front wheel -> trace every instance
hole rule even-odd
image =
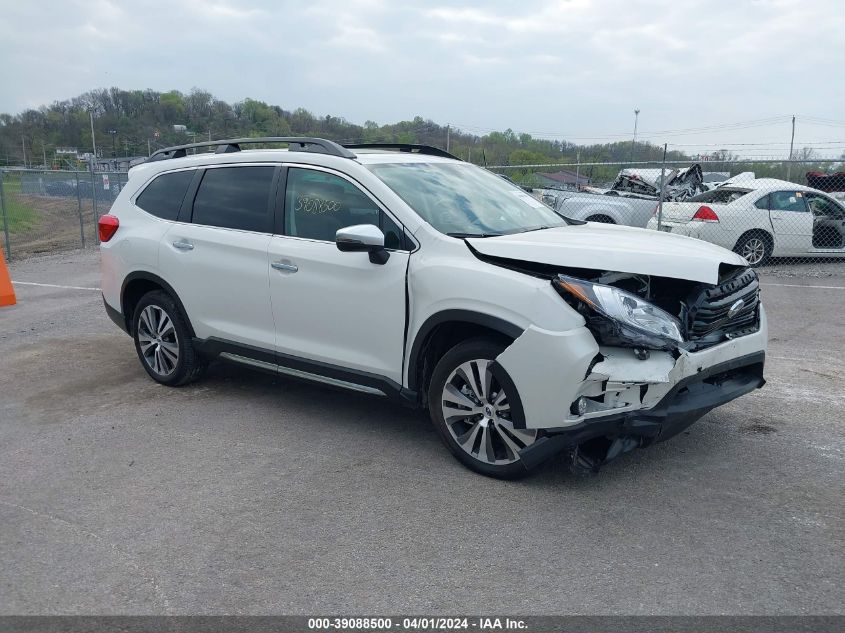
[[[431,418],[442,440],[453,455],[467,467],[484,475],[504,479],[515,479],[525,476],[529,471],[520,459],[520,452],[537,440],[537,431],[517,428],[524,419],[521,402],[515,387],[506,372],[494,360],[506,347],[489,339],[475,339],[458,344],[443,356],[434,369],[429,390],[428,402]]]

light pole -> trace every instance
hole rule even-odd
[[[631,150],[630,158],[629,162],[633,162],[634,156],[634,151],[636,140],[637,135],[638,117],[640,110],[635,108],[634,112],[635,116],[633,136]]]
[[[116,135],[118,131],[114,129],[110,129],[106,131],[112,136],[112,142],[113,146],[112,157],[116,157],[116,152],[115,141]]]

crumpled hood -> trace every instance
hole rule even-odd
[[[718,282],[720,264],[726,264],[743,266],[747,264],[741,256],[721,247],[696,239],[653,230],[594,223],[587,223],[524,233],[485,238],[466,238],[471,247],[483,255],[567,267],[582,268],[675,278],[714,284]]]

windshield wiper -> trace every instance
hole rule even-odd
[[[501,233],[468,233],[454,232],[450,232],[445,235],[457,238],[481,238],[501,236]]]
[[[565,225],[555,225],[549,226],[543,225],[545,226],[541,226],[528,229],[521,231],[521,233],[538,231],[543,230],[555,228],[559,228],[562,226],[567,226]]]

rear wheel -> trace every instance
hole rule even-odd
[[[487,339],[475,339],[457,345],[444,355],[434,369],[429,390],[429,409],[432,420],[446,446],[458,460],[471,469],[484,475],[505,479],[515,479],[526,475],[529,471],[521,461],[520,452],[537,440],[537,431],[516,428],[524,418],[520,399],[511,380],[495,360],[506,346]]]
[[[771,257],[773,249],[773,245],[770,237],[765,233],[758,231],[754,231],[746,234],[740,238],[735,246],[734,251],[739,254],[747,260],[750,266],[755,267],[763,265],[767,263]]]
[[[136,306],[132,324],[132,330],[137,352],[142,365],[147,372],[155,381],[168,386],[184,385],[196,379],[206,368],[206,362],[197,355],[191,343],[190,331],[180,309],[170,295],[162,291],[153,291],[144,295]]]

